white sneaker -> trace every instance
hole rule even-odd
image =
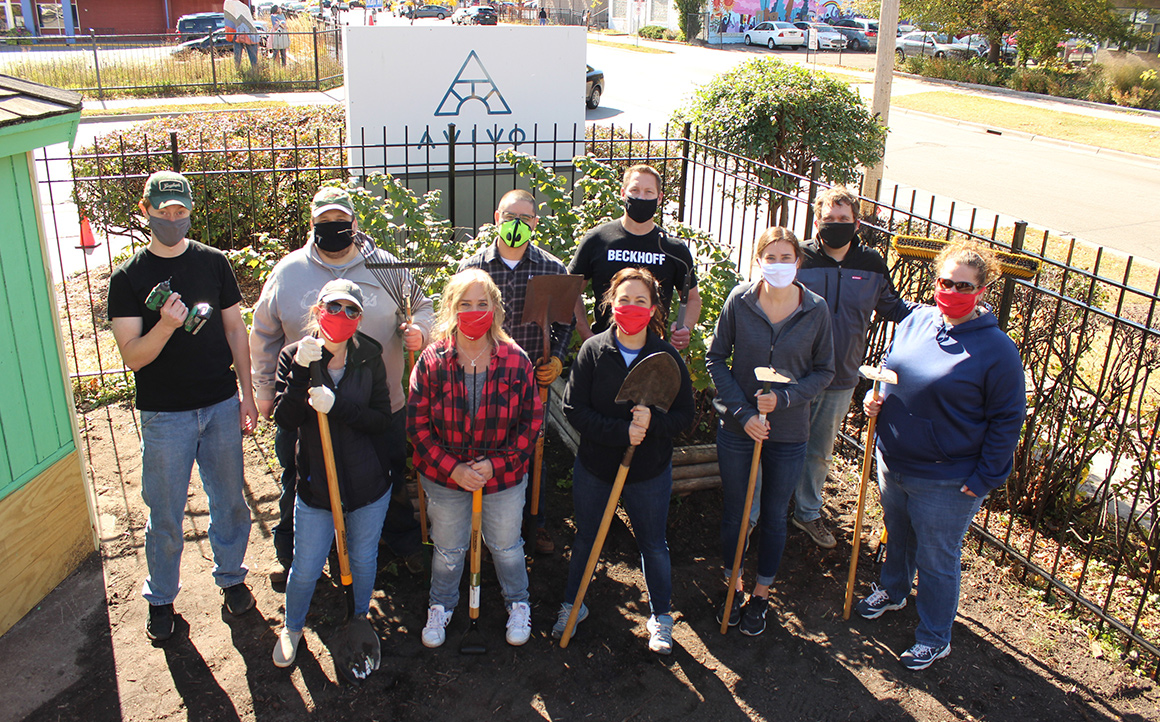
[[[646,628],[650,635],[649,644],[649,649],[656,653],[666,655],[671,653],[672,649],[673,618],[667,614],[650,616],[646,624]]]
[[[275,665],[280,668],[288,667],[292,665],[296,657],[297,648],[303,635],[302,631],[293,632],[283,627],[280,633],[273,652],[273,661]]]
[[[527,602],[515,602],[511,606],[507,623],[506,641],[509,645],[516,646],[524,645],[529,640],[531,632],[530,607]]]
[[[423,645],[429,648],[436,648],[444,644],[446,637],[445,629],[451,619],[453,611],[446,611],[442,605],[431,605],[428,611],[428,618],[421,636]]]

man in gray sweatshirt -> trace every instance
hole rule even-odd
[[[393,299],[402,289],[388,292],[369,268],[354,241],[356,237],[374,247],[373,240],[357,231],[357,221],[349,193],[341,188],[322,186],[311,201],[311,233],[304,247],[286,255],[274,268],[264,286],[253,314],[250,349],[255,394],[259,412],[267,419],[271,417],[278,356],[283,347],[304,337],[307,313],[324,284],[339,277],[357,282],[364,296],[364,316],[360,330],[382,344],[393,417],[391,433],[385,444],[396,479],[402,480],[405,470],[405,399],[402,382],[405,365],[405,351],[420,351],[429,340],[434,318],[432,302],[423,296],[413,308],[410,323]],[[283,469],[280,505],[281,518],[274,530],[274,548],[279,562],[288,570],[293,557],[293,510],[295,494],[295,431],[279,427],[275,439],[275,452]],[[387,513],[387,532],[402,531],[406,539],[392,544],[395,552],[408,557],[420,551],[418,536],[402,482],[393,491],[392,510]],[[400,260],[383,249],[373,251],[380,262],[397,264]],[[401,283],[409,277],[405,272],[398,274]],[[391,528],[406,524],[405,531]]]

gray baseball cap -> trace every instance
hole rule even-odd
[[[319,294],[318,303],[322,304],[338,300],[345,300],[353,304],[363,311],[363,295],[360,287],[355,283],[347,279],[334,279],[323,286]]]

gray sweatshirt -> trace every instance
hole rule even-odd
[[[769,441],[790,443],[808,441],[811,400],[829,384],[834,374],[833,345],[828,307],[822,298],[795,281],[794,286],[801,294],[800,309],[781,324],[778,334],[760,307],[759,296],[761,281],[738,284],[726,300],[706,357],[706,364],[717,391],[713,403],[724,426],[735,434],[744,435],[744,424],[757,413],[755,393],[763,387],[754,374],[754,368],[768,366],[796,380],[797,384],[774,384],[771,388],[777,395],[777,407],[767,418],[770,425]]]
[[[316,301],[322,286],[337,277],[355,281],[362,290],[365,308],[360,330],[383,345],[383,356],[393,412],[399,411],[406,404],[401,381],[405,366],[404,349],[398,327],[406,318],[371,270],[366,267],[362,254],[356,254],[355,259],[340,267],[330,265],[321,258],[311,235],[304,247],[288,254],[276,264],[265,284],[253,313],[253,325],[249,340],[254,387],[257,400],[272,400],[279,351],[285,346],[304,337],[308,310]],[[413,322],[422,329],[425,340],[429,340],[434,318],[433,304],[425,295],[413,309]],[[398,263],[398,258],[379,248],[376,253],[383,263]]]

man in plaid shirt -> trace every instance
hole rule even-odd
[[[567,273],[565,266],[554,256],[530,242],[538,220],[534,197],[527,191],[517,189],[507,193],[501,198],[494,216],[498,237],[495,243],[462,262],[458,269],[479,268],[488,273],[501,291],[505,314],[503,328],[536,364],[536,380],[543,387],[547,387],[559,376],[575,324],[552,323],[550,358],[544,364],[543,331],[539,325],[522,323],[527,286],[532,277],[542,275],[557,275]],[[542,497],[545,484],[541,483],[535,550],[540,554],[549,555],[555,552],[554,540],[547,529]],[[528,484],[525,523],[532,522],[530,514],[532,487]]]

